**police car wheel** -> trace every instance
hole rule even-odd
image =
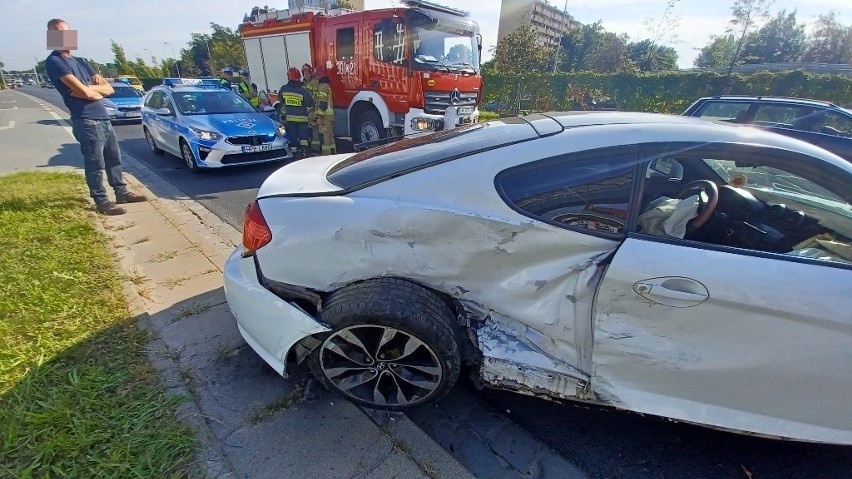
[[[147,143],[152,152],[156,155],[163,155],[165,151],[157,146],[155,141],[148,129],[143,127],[144,135]]]
[[[194,155],[189,145],[185,140],[181,139],[180,141],[180,145],[182,157],[188,168],[191,172],[196,173],[200,173],[200,168],[197,163]]]

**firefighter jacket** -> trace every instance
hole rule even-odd
[[[319,84],[317,79],[314,78],[303,84],[313,99],[316,99],[316,95],[318,90]]]
[[[241,80],[238,84],[239,93],[255,107],[258,107],[259,103],[259,100],[251,85]]]
[[[327,79],[324,78],[318,82],[317,92],[315,98],[315,105],[314,110],[317,117],[331,118],[334,116],[332,91]]]
[[[278,98],[282,105],[280,111],[282,119],[287,122],[308,122],[308,110],[314,107],[314,101],[307,89],[303,86],[301,81],[291,80],[279,89]]]

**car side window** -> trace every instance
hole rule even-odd
[[[806,115],[810,113],[810,109],[805,109],[809,111],[802,111],[803,109],[795,106],[779,104],[765,104],[759,106],[755,114],[753,121],[756,123],[761,123],[782,126],[791,126],[795,123],[796,119]]]
[[[405,23],[399,22],[395,22],[390,19],[385,19],[373,26],[373,56],[376,60],[387,63],[400,64],[404,64],[406,60],[406,45],[405,40],[406,36]]]
[[[803,157],[756,148],[736,147],[726,150],[693,151],[679,154],[675,160],[682,170],[681,181],[662,178],[657,182],[650,174],[645,176],[636,232],[673,239],[682,238],[693,242],[780,255],[784,257],[852,265],[852,196],[849,191],[849,178],[841,170],[835,171]],[[707,183],[713,183],[718,191],[714,193]]]
[[[160,108],[161,103],[163,94],[158,91],[154,91],[151,95],[146,102],[145,106],[152,109],[156,109]]]
[[[848,137],[852,137],[852,118],[849,117],[836,112],[828,111],[824,113],[819,131],[821,133],[835,136]]]
[[[740,101],[733,102],[719,101],[707,101],[704,105],[700,107],[695,116],[707,119],[726,121],[741,121],[750,108],[751,103]]]
[[[498,179],[498,183],[506,200],[515,208],[527,215],[560,226],[564,226],[584,232],[606,235],[621,235],[625,233],[634,178],[635,155],[622,153],[591,158],[574,160],[567,158],[537,162],[503,172]]]
[[[355,49],[354,45],[355,41],[355,29],[350,27],[337,30],[336,33],[336,41],[337,45],[336,52],[336,59],[342,61],[349,60],[353,60]]]

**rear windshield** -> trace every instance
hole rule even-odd
[[[332,184],[344,189],[351,189],[407,173],[419,169],[489,149],[532,139],[538,137],[535,129],[528,123],[520,118],[513,117],[487,123],[470,125],[397,141],[356,154],[332,168],[327,177]]]

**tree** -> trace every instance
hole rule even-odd
[[[530,24],[525,24],[520,26],[501,40],[493,49],[495,71],[502,75],[519,75],[532,72],[542,72],[547,70],[550,59],[550,50],[538,43],[538,37]]]
[[[447,55],[447,61],[452,62],[460,62],[470,64],[472,59],[471,49],[466,45],[462,44],[458,44],[451,47]]]
[[[587,70],[587,58],[600,44],[605,31],[602,26],[600,20],[594,23],[583,25],[579,28],[573,29],[562,37],[561,42],[562,50],[563,54],[560,59],[560,69],[564,71],[580,71]]]
[[[648,17],[642,22],[648,32],[652,44],[679,43],[679,38],[677,32],[682,16],[674,13],[674,9],[680,0],[668,0],[662,15],[659,19]]]
[[[354,10],[354,5],[352,1],[350,0],[338,0],[331,4],[331,9],[345,9]]]
[[[214,70],[228,66],[239,68],[245,68],[247,64],[244,47],[239,33],[226,27],[211,22],[212,34],[191,33],[191,39],[186,48],[181,51],[181,71],[185,76],[184,70],[191,72],[195,75],[200,75],[212,76],[216,74]]]
[[[651,39],[646,39],[639,42],[627,43],[627,54],[630,61],[642,72],[647,72],[673,70],[678,70],[677,63],[678,56],[675,48],[655,44]]]
[[[699,54],[694,61],[694,67],[704,68],[724,67],[729,65],[736,49],[736,40],[732,34],[713,37],[709,44],[700,49]]]
[[[744,43],[740,57],[742,63],[762,63],[795,62],[800,60],[806,45],[806,38],[804,26],[797,23],[795,11],[788,13],[783,9],[756,32],[749,35]]]
[[[820,15],[814,26],[813,32],[806,42],[805,50],[802,56],[802,61],[841,64],[852,64],[852,25],[844,26],[837,21],[835,11],[825,15]]]
[[[124,74],[137,75],[131,64],[127,59],[126,55],[122,46],[113,40],[111,40],[111,48],[114,55],[114,64],[118,74]]]
[[[611,73],[634,70],[633,64],[629,61],[627,49],[626,45],[627,41],[627,37],[623,35],[617,35],[611,32],[605,32],[598,43],[586,59],[586,69],[598,72],[607,73]]]
[[[736,0],[731,8],[732,12],[732,18],[729,23],[729,27],[727,33],[735,35],[736,40],[736,47],[729,63],[728,76],[730,76],[734,66],[739,59],[740,53],[749,30],[759,21],[768,17],[768,6],[774,0]]]

